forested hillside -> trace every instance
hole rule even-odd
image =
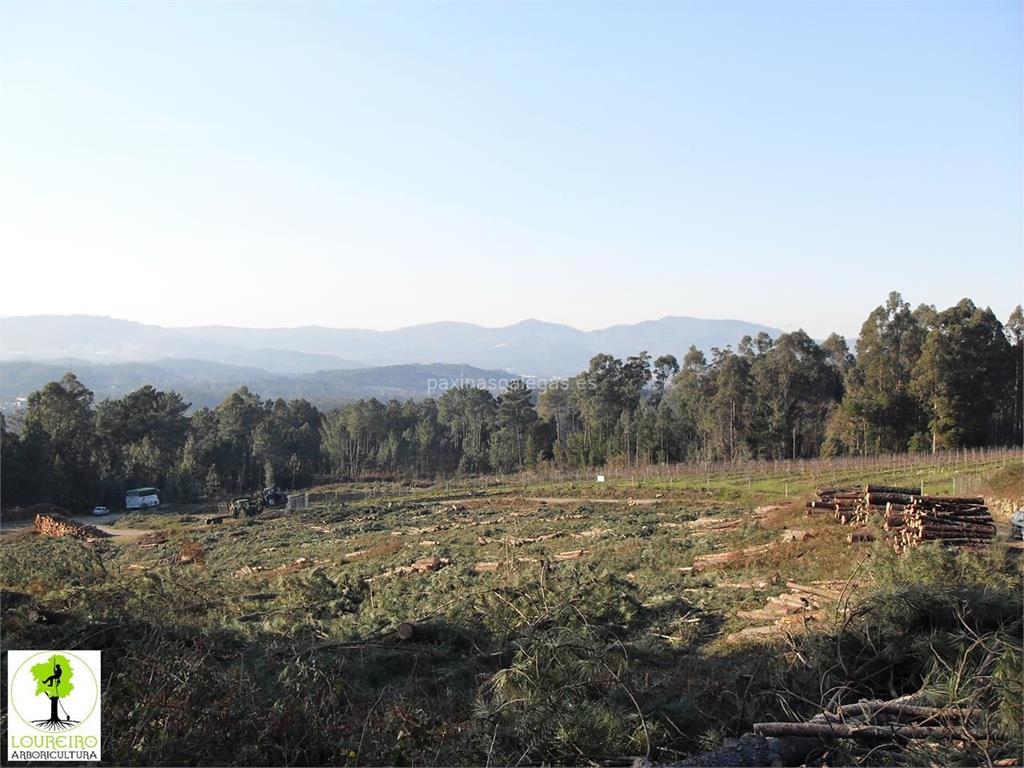
[[[175,390],[188,401],[193,409],[216,406],[232,392],[244,385],[268,398],[305,399],[321,407],[332,407],[357,398],[404,399],[422,397],[428,393],[429,382],[440,379],[509,380],[508,372],[443,363],[395,365],[369,368],[320,370],[314,373],[277,374],[259,367],[230,365],[202,360],[168,358],[159,361],[110,364],[97,364],[79,360],[46,363],[0,361],[0,407],[12,404],[17,397],[26,395],[52,381],[60,379],[65,371],[73,371],[81,382],[94,392],[97,400],[121,397],[147,384],[159,389]]]
[[[1022,444],[1024,314],[1019,306],[1004,325],[992,312],[966,299],[943,311],[924,305],[914,310],[895,292],[865,320],[854,351],[835,333],[819,345],[803,331],[743,338],[736,348],[712,349],[709,358],[693,347],[681,357],[639,353],[624,360],[601,353],[577,376],[533,389],[517,380],[496,397],[489,390],[435,382],[438,397],[411,401],[366,399],[324,412],[304,400],[265,400],[244,386],[217,406],[186,413],[190,405],[177,393],[146,386],[121,398],[100,401],[71,373],[31,394],[23,425],[2,435],[5,506],[46,500],[75,505],[115,496],[125,485],[157,485],[168,498],[190,499],[246,491],[269,481],[296,488],[320,478],[390,477],[514,471],[543,462],[572,466],[596,466],[613,461],[634,463],[771,458],[934,450],[953,447]]]

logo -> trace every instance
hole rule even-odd
[[[7,750],[8,760],[59,761],[100,761],[100,708],[100,651],[13,651],[8,651],[8,698],[7,707],[8,741]]]

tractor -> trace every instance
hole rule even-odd
[[[276,484],[262,489],[261,494],[260,493],[263,506],[268,507],[273,507],[281,505],[287,502],[287,495],[279,490]]]
[[[257,514],[261,511],[261,505],[258,500],[248,497],[240,497],[232,500],[229,504],[229,509],[232,517],[236,518],[253,516]]]
[[[262,512],[265,508],[281,506],[287,502],[287,495],[280,491],[276,485],[265,488],[249,497],[240,497],[233,500],[229,503],[229,510],[233,518],[254,516]]]

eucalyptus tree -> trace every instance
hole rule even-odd
[[[969,298],[936,315],[934,330],[927,337],[912,381],[913,391],[928,408],[932,449],[999,443],[1011,439],[1012,427],[1006,415],[1007,394],[1013,386],[1012,348],[1001,323],[990,309],[977,307]]]
[[[910,439],[922,423],[921,403],[910,386],[927,332],[921,321],[929,314],[920,308],[914,313],[898,292],[891,292],[885,304],[872,311],[862,327],[856,346],[857,375],[848,377],[848,393],[850,413],[862,423],[865,440],[864,450],[876,452],[907,450]]]

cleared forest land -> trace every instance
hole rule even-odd
[[[637,758],[669,764],[731,743],[761,722],[802,722],[862,699],[885,700],[919,692],[915,703],[943,714],[934,739],[882,733],[816,736],[806,759],[831,764],[993,764],[1021,753],[1021,571],[1005,525],[1013,502],[1024,499],[1021,453],[991,452],[933,457],[607,470],[601,485],[590,475],[514,475],[417,488],[364,486],[365,499],[340,500],[352,487],[314,489],[307,509],[206,524],[209,505],[124,516],[114,526],[152,531],[143,537],[86,541],[21,532],[5,535],[0,560],[5,648],[103,648],[105,759],[117,764],[629,764]],[[862,542],[828,515],[808,515],[803,504],[822,483],[920,485],[929,493],[984,495],[1000,527],[996,545],[974,553],[926,545],[897,557],[885,542],[880,521],[869,521]]]

